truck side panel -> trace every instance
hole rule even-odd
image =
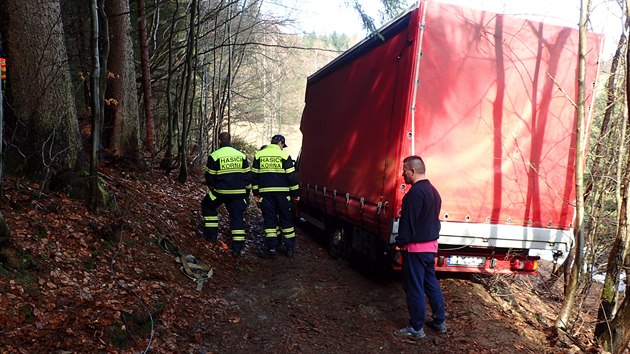
[[[383,34],[385,41],[375,37],[368,40],[347,56],[342,57],[309,78],[306,94],[306,103],[301,124],[303,135],[302,151],[300,155],[299,175],[302,186],[303,205],[310,206],[339,218],[348,220],[387,241],[390,237],[393,217],[393,203],[395,196],[396,169],[400,162],[400,138],[410,95],[409,91],[414,50],[414,39],[417,35],[417,27],[409,24],[418,22],[415,11],[402,18]]]

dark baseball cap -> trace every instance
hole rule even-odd
[[[286,141],[284,136],[279,134],[275,134],[271,139],[271,143],[273,144],[277,144],[278,142],[282,142],[284,145],[284,147],[289,147],[286,145]]]

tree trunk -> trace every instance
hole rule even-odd
[[[579,30],[578,81],[577,115],[576,124],[576,130],[577,134],[575,166],[576,206],[576,214],[574,229],[576,234],[575,255],[575,261],[571,270],[570,279],[568,286],[565,290],[565,297],[557,320],[555,324],[556,328],[566,328],[568,324],[575,300],[578,287],[578,282],[584,261],[584,247],[585,245],[583,223],[584,219],[584,186],[583,182],[584,170],[584,159],[586,143],[586,136],[584,128],[585,112],[585,93],[586,61],[587,27],[588,13],[590,2],[589,0],[581,0],[581,8]]]
[[[186,70],[185,70],[183,87],[184,95],[181,101],[182,109],[182,129],[179,150],[180,169],[178,179],[183,184],[187,179],[188,174],[187,167],[187,156],[188,148],[187,144],[188,140],[189,124],[190,120],[188,115],[193,113],[189,111],[188,99],[189,101],[191,95],[190,91],[195,89],[191,86],[192,77],[196,74],[192,67],[194,50],[196,39],[195,35],[196,31],[196,11],[197,9],[196,0],[192,0],[190,6],[191,10],[190,21],[188,31],[187,49],[185,63]]]
[[[7,127],[15,138],[10,144],[20,150],[13,157],[25,156],[23,160],[12,160],[13,164],[22,167],[27,175],[43,177],[45,183],[52,172],[65,169],[74,170],[81,152],[81,143],[64,38],[59,1],[39,0],[26,1],[20,0],[6,0],[3,7],[7,14],[7,60],[11,67],[11,76],[12,90],[9,98],[12,109],[12,121],[7,123]]]
[[[2,213],[0,211],[0,245],[2,245],[8,241],[10,239],[11,235],[11,231]]]
[[[630,286],[627,285],[625,297],[615,317],[611,322],[612,334],[612,340],[608,341],[611,344],[609,348],[613,354],[619,354],[624,353],[626,349],[630,346]],[[630,260],[627,258],[625,263],[626,269],[630,269]]]
[[[571,249],[564,261],[556,269],[555,265],[554,268],[548,279],[544,283],[546,288],[551,288],[560,277],[563,276],[563,290],[567,288],[569,283],[569,279],[570,269],[574,259],[574,249]]]
[[[4,78],[0,77],[0,142],[4,141],[4,118],[3,114],[4,106],[4,96],[3,92]],[[4,198],[4,148],[4,144],[0,144],[0,198]],[[2,37],[0,34],[0,58],[2,55]],[[1,76],[5,76],[2,74]]]
[[[173,103],[172,94],[172,86],[174,70],[173,69],[173,50],[174,38],[177,14],[179,9],[179,1],[175,0],[175,8],[172,15],[169,34],[168,57],[168,64],[166,90],[167,106],[167,128],[166,145],[167,143],[165,154],[160,164],[160,167],[168,172],[170,172],[174,165],[173,161],[174,139],[175,123],[177,120],[173,118],[176,115]]]
[[[153,111],[152,110],[152,95],[151,80],[149,56],[149,52],[147,42],[146,22],[145,13],[145,0],[138,0],[138,17],[140,52],[140,57],[142,76],[142,80],[144,111],[145,116],[146,134],[145,150],[149,152],[152,157],[154,150],[154,141],[155,137]]]
[[[105,127],[107,131],[105,144],[110,150],[113,156],[126,158],[132,161],[139,161],[139,121],[138,112],[134,52],[130,33],[131,25],[129,14],[129,4],[127,0],[105,0],[105,7],[108,17],[110,50],[108,60],[109,78],[107,86],[105,117]]]
[[[626,294],[623,303],[619,306],[621,295],[618,290],[622,270],[625,269],[626,277],[630,276],[628,271],[630,264],[630,231],[629,227],[630,219],[630,209],[628,205],[630,201],[630,160],[627,160],[623,177],[620,181],[620,193],[618,209],[618,226],[616,236],[609,255],[604,284],[602,291],[600,307],[598,313],[598,320],[595,330],[595,337],[605,350],[615,353],[621,353],[630,343],[630,286],[626,286]],[[626,93],[626,108],[630,106],[630,75],[626,69],[625,89]],[[623,111],[626,115],[621,136],[625,137],[623,133],[630,122],[627,109]],[[626,64],[630,59],[630,48],[626,44]],[[630,26],[630,13],[626,13],[626,27]],[[620,156],[626,155],[622,149]],[[625,284],[630,285],[627,279]]]
[[[105,103],[108,73],[108,58],[110,50],[109,31],[109,27],[107,15],[105,11],[105,0],[98,0],[100,39],[101,45],[99,57],[100,65],[100,77],[99,79],[100,83],[99,87],[100,103],[101,110],[99,114],[99,123],[101,127],[101,135],[99,138],[99,158],[101,158],[103,146],[103,138]]]
[[[608,259],[607,272],[601,297],[601,304],[598,316],[598,322],[595,329],[595,336],[605,350],[616,353],[622,352],[619,347],[626,348],[630,340],[630,299],[630,282],[626,281],[626,291],[625,298],[618,311],[616,307],[619,303],[620,295],[618,289],[620,281],[620,274],[622,269],[626,269],[626,277],[630,276],[628,269],[630,269],[630,234],[628,226],[630,218],[630,210],[628,206],[630,195],[628,191],[630,180],[630,159],[627,165],[623,186],[623,198],[622,205],[619,211],[619,225],[615,241]]]
[[[90,207],[94,212],[97,208],[99,199],[98,196],[98,167],[99,159],[98,154],[100,146],[101,121],[100,116],[101,109],[100,92],[100,79],[99,42],[99,21],[97,0],[92,0],[91,6],[92,40],[91,44],[93,65],[91,78],[92,80],[92,100],[91,104],[92,120],[92,127],[91,131],[92,141],[92,146],[90,162]]]
[[[232,8],[233,4],[229,3],[227,6],[227,17],[228,19],[226,25],[226,37],[228,44],[227,72],[226,87],[226,108],[227,128],[227,132],[231,134],[231,105],[232,83],[233,77],[232,79],[233,44],[232,31],[231,27],[232,19]]]

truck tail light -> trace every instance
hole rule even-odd
[[[518,258],[515,258],[511,260],[510,265],[511,270],[520,271],[536,271],[538,267],[538,263],[537,260],[522,259]]]
[[[402,266],[402,254],[400,252],[396,252],[394,259],[395,265],[398,266]]]

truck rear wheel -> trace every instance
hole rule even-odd
[[[344,258],[344,253],[348,240],[348,238],[342,224],[338,223],[335,223],[331,225],[327,225],[328,251],[329,255],[334,259],[336,259],[340,257]]]

